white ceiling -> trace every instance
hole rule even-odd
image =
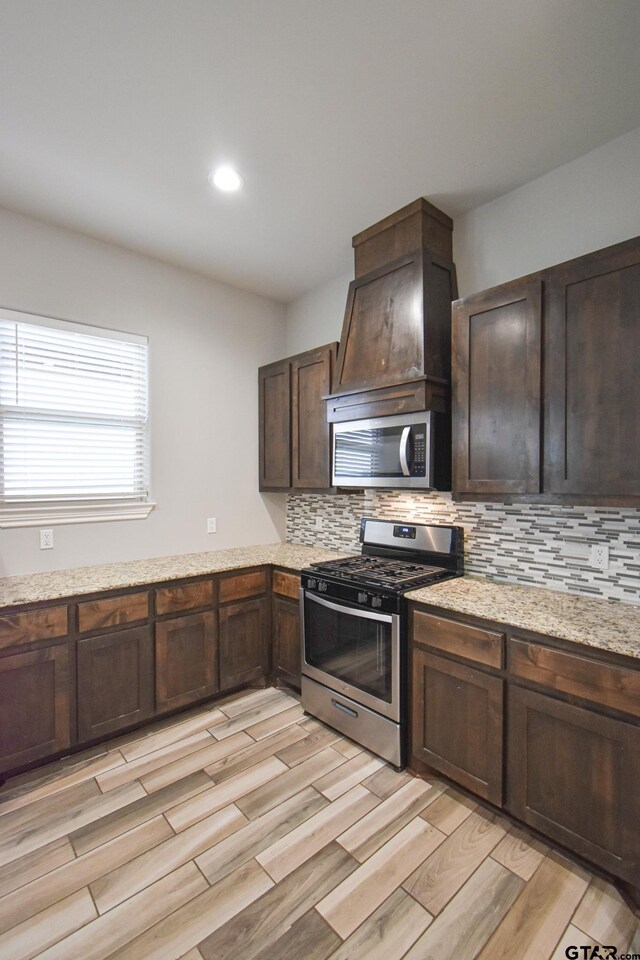
[[[351,235],[423,194],[453,217],[512,189],[640,124],[640,0],[0,0],[0,203],[285,301],[351,267]],[[235,163],[247,182],[241,195],[214,195],[206,180],[209,169],[220,162]]]

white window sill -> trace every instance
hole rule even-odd
[[[152,502],[117,502],[113,503],[104,502],[100,503],[29,506],[23,505],[12,508],[4,507],[0,509],[0,529],[6,528],[69,524],[146,519],[156,504]]]

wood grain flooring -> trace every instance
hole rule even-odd
[[[344,960],[562,960],[568,945],[616,944],[619,953],[636,949],[640,936],[637,921],[613,887],[441,781],[421,781],[391,767],[304,713],[295,698],[278,689],[253,691],[157,724],[13,780],[0,789],[0,958],[8,960]]]

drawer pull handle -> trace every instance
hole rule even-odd
[[[351,717],[356,718],[358,717],[358,713],[354,710],[339,702],[332,698],[331,703],[336,709],[341,711]]]

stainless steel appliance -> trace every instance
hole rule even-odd
[[[305,710],[397,766],[403,766],[406,758],[406,713],[407,633],[405,592],[463,574],[463,528],[363,518],[360,525],[361,555],[315,564],[302,571],[301,602],[302,644],[302,703]]]
[[[333,430],[332,482],[334,486],[343,487],[432,488],[434,484],[434,429],[435,413],[426,412],[334,423]]]

